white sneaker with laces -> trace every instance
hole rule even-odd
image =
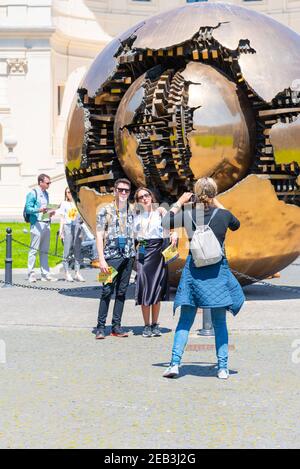
[[[74,280],[71,275],[70,272],[66,272],[65,278],[67,282],[74,282]]]
[[[175,365],[171,366],[171,364],[163,374],[163,377],[170,378],[174,378],[178,376],[179,374],[179,369],[178,365]]]
[[[74,278],[75,280],[81,282],[85,282],[85,280],[79,272],[76,272]]]
[[[28,278],[29,283],[36,283],[37,281],[35,274],[36,273],[31,273]]]
[[[229,371],[226,369],[222,369],[218,370],[218,371],[217,375],[219,379],[224,379],[224,380],[228,379],[229,375]]]

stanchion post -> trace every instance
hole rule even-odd
[[[12,261],[13,263],[12,254],[12,229],[7,227],[6,232],[6,248],[5,269],[5,282],[4,287],[12,287]]]
[[[57,256],[58,248],[58,247],[59,231],[56,232],[56,236],[55,251],[55,256]]]
[[[211,309],[203,309],[203,324],[202,329],[199,330],[198,335],[205,336],[214,336],[214,330],[211,317]]]

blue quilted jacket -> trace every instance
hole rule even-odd
[[[174,313],[178,306],[189,305],[201,308],[219,308],[224,307],[235,315],[239,312],[245,300],[245,297],[242,288],[230,270],[227,259],[224,257],[221,261],[216,264],[198,268],[195,265],[191,255],[189,255],[186,260],[177,291],[174,302]]]

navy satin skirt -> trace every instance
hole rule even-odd
[[[168,269],[165,263],[162,251],[166,246],[165,240],[161,239],[152,239],[147,241],[147,245],[145,251],[144,258],[140,259],[137,253],[137,277],[135,297],[136,305],[142,305],[149,306],[157,303],[161,301],[168,301]]]

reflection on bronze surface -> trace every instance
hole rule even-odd
[[[262,279],[285,268],[299,256],[300,248],[299,234],[300,230],[300,208],[290,205],[278,200],[276,193],[269,180],[251,174],[231,189],[218,197],[219,201],[239,218],[242,227],[236,232],[228,232],[226,243],[226,250],[231,267],[235,270]]]
[[[133,183],[137,186],[142,186],[146,185],[143,163],[137,152],[138,146],[138,128],[135,134],[131,134],[128,129],[124,128],[126,126],[132,123],[136,112],[140,106],[144,97],[144,91],[143,84],[145,79],[145,75],[138,78],[125,94],[118,108],[114,125],[114,130],[116,150],[120,162],[126,174]]]
[[[243,105],[243,110],[237,94],[237,86],[212,67],[200,63],[190,62],[182,73],[185,80],[194,83],[189,88],[189,100],[188,105],[195,110],[193,114],[193,129],[188,135],[192,155],[190,165],[195,179],[211,175],[216,181],[220,192],[230,188],[248,172],[250,165],[250,133],[255,126],[254,121],[250,115],[250,107],[245,99],[240,98]]]
[[[93,189],[84,186],[80,188],[79,195],[79,201],[77,204],[79,211],[81,215],[92,231],[95,236],[96,233],[96,216],[101,207],[102,207],[109,203],[113,200],[113,196],[111,195],[102,196]]]
[[[300,208],[279,201],[269,180],[251,174],[231,189],[219,196],[218,200],[240,220],[241,224],[240,229],[234,232],[228,231],[226,239],[226,252],[230,266],[234,270],[259,279],[263,279],[285,268],[299,256],[300,248]],[[184,232],[180,232],[181,239],[179,244],[180,258],[170,266],[172,284],[177,282],[180,276],[179,270],[183,267],[188,252],[187,245],[187,239]],[[240,278],[242,284],[250,283]]]
[[[270,141],[272,144],[274,149],[276,164],[288,164],[298,162],[296,163],[300,164],[300,116],[294,121],[288,124],[282,123],[278,123],[273,126],[270,132]]]
[[[135,185],[147,185],[155,190],[161,201],[174,201],[183,192],[192,188],[196,179],[202,175],[212,176],[217,180],[221,194],[220,198],[241,219],[242,227],[238,233],[230,233],[228,237],[228,253],[232,266],[238,270],[262,277],[274,273],[288,264],[299,252],[299,207],[300,203],[299,138],[300,94],[292,83],[300,74],[300,36],[267,16],[237,6],[218,3],[194,3],[159,15],[136,25],[109,44],[93,63],[78,92],[78,104],[71,110],[66,156],[66,169],[68,181],[81,212],[91,226],[95,224],[96,209],[102,201],[111,200],[114,180],[127,175]],[[181,240],[181,256],[172,272],[182,265],[187,248]]]
[[[135,42],[134,47],[141,48],[161,49],[185,42],[199,31],[200,27],[207,28],[209,34],[221,44],[231,50],[236,50],[239,46],[241,40],[247,39],[247,43],[242,42],[241,46],[245,51],[239,60],[244,78],[260,97],[268,102],[281,91],[290,87],[293,81],[299,78],[299,65],[300,57],[299,36],[292,30],[266,15],[234,5],[224,4],[206,4],[197,3],[184,6],[175,10],[170,10],[147,20],[141,29]],[[255,49],[255,54],[247,53],[247,49]]]
[[[84,138],[85,131],[84,124],[84,111],[82,107],[76,106],[71,117],[67,139],[67,149],[65,153],[65,164],[66,168],[70,171],[80,168],[82,153],[82,149]]]

